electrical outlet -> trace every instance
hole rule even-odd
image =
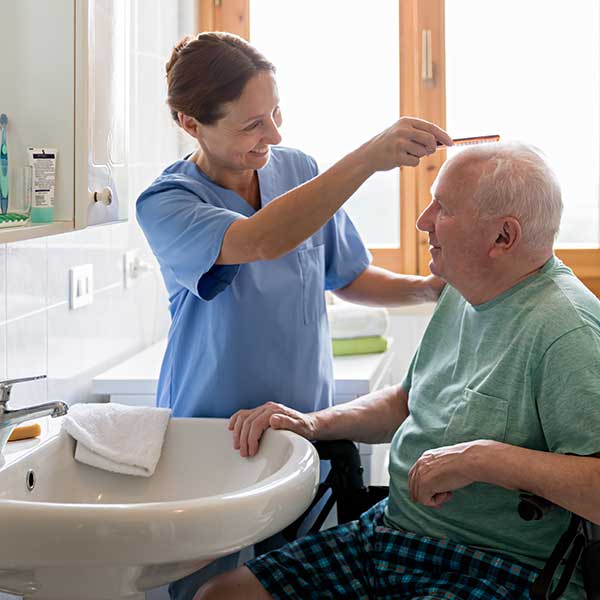
[[[70,309],[77,309],[90,304],[93,302],[93,264],[84,264],[69,269],[70,291]]]
[[[133,281],[138,275],[137,270],[137,266],[139,259],[139,249],[131,249],[124,253],[123,259],[124,277],[124,287],[127,288],[131,287],[133,285]]]

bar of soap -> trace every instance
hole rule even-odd
[[[16,427],[12,432],[8,440],[9,442],[14,441],[29,439],[37,437],[41,434],[41,426],[37,423]]]

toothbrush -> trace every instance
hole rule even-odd
[[[8,119],[6,114],[2,113],[0,116],[0,128],[2,133],[0,147],[0,210],[3,216],[7,213],[8,207],[8,155],[6,137],[6,130]]]

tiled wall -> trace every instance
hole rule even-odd
[[[91,377],[140,350],[166,334],[169,321],[164,284],[141,232],[135,221],[134,202],[139,192],[153,180],[164,167],[179,156],[181,140],[165,105],[164,64],[172,46],[182,33],[192,32],[195,25],[192,8],[193,0],[132,0],[131,73],[131,104],[129,222],[89,228],[82,231],[23,242],[0,245],[0,379],[42,374],[49,375],[46,381],[17,385],[13,390],[12,405],[17,406],[59,399],[72,403],[91,399]],[[76,310],[69,310],[69,267],[87,263],[94,264],[94,300],[92,305]],[[155,267],[142,275],[131,288],[125,289],[123,282],[123,252],[134,247],[140,249],[145,260]],[[0,599],[14,598],[0,593]]]
[[[49,380],[16,386],[13,393],[14,405],[37,403],[54,398],[73,402],[90,399],[90,380],[92,376],[146,346],[165,334],[168,324],[164,286],[155,262],[135,221],[134,202],[140,191],[169,163],[179,156],[180,137],[165,107],[164,64],[172,46],[182,32],[192,31],[194,26],[191,10],[192,1],[184,2],[181,11],[173,0],[139,0],[132,2],[131,69],[131,108],[129,222],[90,228],[77,232],[0,246],[0,379],[47,373]],[[69,267],[87,263],[94,264],[94,303],[77,310],[69,310]],[[123,282],[123,253],[132,248],[140,248],[143,257],[155,267],[142,275],[131,288],[125,290]]]

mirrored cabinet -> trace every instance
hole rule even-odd
[[[0,243],[48,235],[127,219],[129,102],[129,59],[130,3],[122,0],[53,0],[45,3],[38,0],[0,0],[3,29],[0,39],[0,113],[5,115],[2,134],[6,142],[1,163],[8,200],[6,209],[0,217]],[[43,160],[41,168],[31,157],[40,149],[48,155],[55,154],[54,164]],[[32,206],[31,220],[19,223],[11,222],[6,214],[27,214]],[[36,215],[35,207],[47,207],[53,199],[53,211],[44,211],[50,218],[39,219]]]

